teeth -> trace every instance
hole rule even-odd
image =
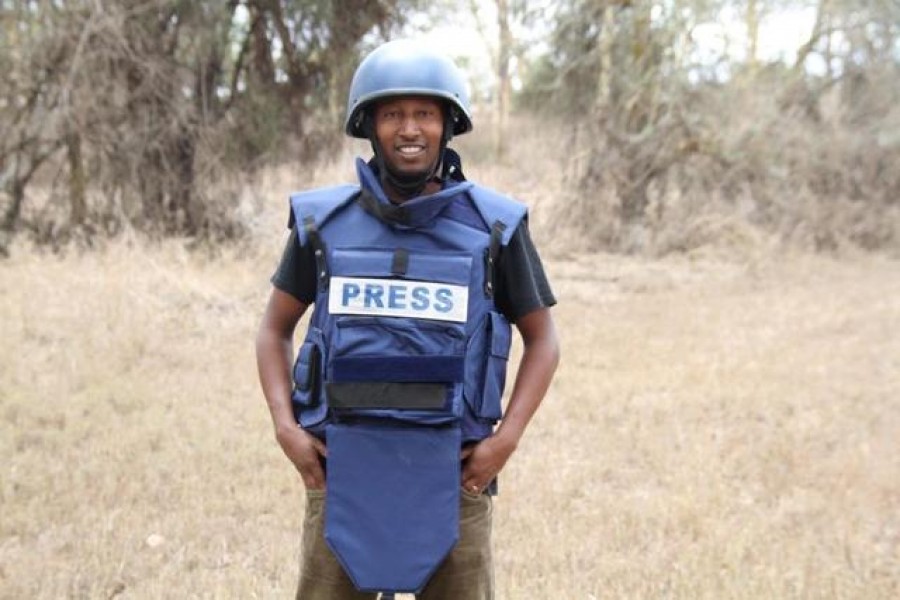
[[[398,148],[398,152],[406,154],[412,154],[420,152],[423,148],[420,146],[403,146]]]

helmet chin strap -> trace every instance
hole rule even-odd
[[[379,176],[383,186],[388,186],[399,194],[405,201],[421,194],[428,183],[434,178],[440,167],[445,149],[452,135],[454,121],[450,110],[445,110],[446,114],[438,153],[434,163],[428,168],[421,171],[409,173],[394,169],[384,157],[384,153],[375,133],[374,123],[368,114],[364,119],[363,128],[367,134],[374,153],[375,161],[378,168]]]
[[[373,141],[373,147],[381,181],[383,186],[388,186],[405,199],[409,199],[420,195],[439,167],[441,152],[433,165],[426,170],[415,172],[401,172],[395,169],[385,160],[378,143]]]

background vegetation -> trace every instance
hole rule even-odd
[[[892,599],[900,597],[900,358],[898,32],[897,2],[889,0],[734,0],[462,2],[0,0],[0,236],[0,542],[0,600],[78,598],[289,598],[295,587],[303,501],[302,483],[276,444],[256,376],[252,342],[284,241],[287,192],[352,178],[352,157],[369,149],[340,139],[345,83],[358,56],[381,39],[435,25],[469,23],[486,55],[468,61],[476,104],[476,133],[456,139],[470,177],[524,199],[559,303],[554,309],[564,360],[544,404],[502,477],[494,531],[498,599]],[[794,8],[806,9],[812,34],[782,60],[764,52],[765,27]]]
[[[738,229],[762,231],[783,242],[831,252],[847,245],[897,252],[900,186],[900,5],[891,0],[508,0],[456,2],[313,0],[3,0],[0,5],[0,231],[0,253],[18,234],[55,247],[73,238],[88,244],[128,229],[152,234],[226,240],[246,233],[247,197],[242,192],[261,168],[284,164],[305,171],[338,149],[347,83],[360,56],[383,39],[443,24],[468,24],[482,33],[489,78],[472,71],[479,129],[494,132],[495,145],[482,161],[504,161],[521,128],[551,128],[568,143],[556,163],[564,175],[567,201],[554,217],[589,247],[656,253],[685,250]],[[794,53],[774,58],[761,52],[763,25],[803,10],[811,26]],[[703,33],[718,25],[724,32],[715,44]]]

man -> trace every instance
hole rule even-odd
[[[465,180],[458,154],[446,146],[453,136],[473,129],[464,79],[453,63],[426,46],[403,40],[381,45],[359,65],[351,85],[345,129],[349,135],[370,140],[375,156],[367,163],[357,160],[359,186],[338,186],[291,196],[291,232],[256,340],[259,375],[281,448],[299,472],[307,491],[298,599],[374,598],[374,593],[415,592],[420,599],[484,599],[494,597],[490,544],[491,512],[497,477],[516,448],[547,389],[559,359],[559,348],[549,308],[556,303],[529,235],[524,206]],[[498,427],[512,324],[520,331],[524,350],[509,401]],[[294,328],[311,303],[316,308],[292,369]]]

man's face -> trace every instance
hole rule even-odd
[[[424,172],[435,167],[437,162],[443,128],[442,104],[433,98],[417,96],[402,96],[381,101],[376,105],[374,113],[375,133],[385,160],[394,171],[411,174]]]

